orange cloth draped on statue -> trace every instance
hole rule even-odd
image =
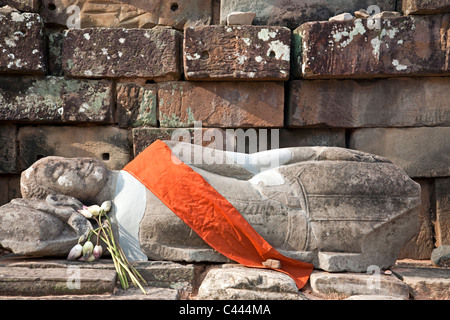
[[[191,228],[207,243],[213,248],[228,258],[249,267],[267,268],[261,263],[269,259],[275,259],[281,261],[281,266],[278,270],[291,276],[299,289],[305,285],[313,269],[313,265],[283,256],[264,240],[232,205],[207,182],[203,177],[173,155],[171,150],[164,142],[157,140],[143,151],[123,169],[135,177]],[[172,161],[173,156],[176,160]]]

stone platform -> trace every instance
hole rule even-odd
[[[143,294],[138,288],[132,287],[125,291],[120,287],[111,259],[102,259],[93,263],[76,262],[59,259],[27,258],[10,254],[0,257],[0,300],[67,300],[71,299],[88,300],[275,300],[450,300],[450,268],[442,268],[434,267],[429,260],[399,260],[395,266],[388,270],[379,270],[375,268],[367,273],[331,273],[315,270],[312,274],[309,282],[302,290],[298,291],[293,280],[289,276],[275,271],[247,268],[237,264],[185,264],[166,261],[153,261],[134,263],[135,267],[149,283],[145,288],[147,295]]]

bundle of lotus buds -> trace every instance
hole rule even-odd
[[[102,240],[111,256],[119,278],[122,288],[126,290],[129,286],[128,276],[137,287],[139,287],[145,295],[146,292],[140,282],[146,283],[144,279],[128,261],[122,249],[114,237],[110,220],[106,213],[110,211],[112,205],[111,201],[106,201],[99,205],[83,206],[82,210],[77,211],[88,219],[94,219],[98,226],[96,229],[90,230],[88,234],[80,237],[77,244],[71,249],[66,260],[77,260],[91,262],[98,260],[103,255],[103,248],[98,241]],[[96,246],[91,241],[91,235],[96,235]]]

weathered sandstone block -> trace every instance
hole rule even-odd
[[[0,125],[0,173],[13,173],[17,172],[17,127],[14,125]]]
[[[21,168],[25,169],[39,159],[46,156],[79,157],[88,157],[100,160],[110,169],[120,170],[131,160],[130,149],[127,131],[119,128],[106,126],[86,127],[52,126],[38,126],[36,127],[21,127],[18,134]]]
[[[120,127],[157,126],[157,87],[153,84],[142,86],[132,83],[118,83],[116,87],[117,99],[117,113],[118,123]]]
[[[68,22],[72,22],[76,15],[75,11],[67,9],[72,5],[78,6],[80,11],[79,14],[81,28],[98,27],[129,28],[149,28],[159,25],[165,25],[181,30],[190,26],[205,25],[209,25],[211,21],[212,11],[212,7],[211,0],[183,0],[173,1],[151,0],[58,0],[42,0],[43,3],[41,7],[40,13],[46,23],[52,23],[66,26]]]
[[[112,105],[113,101],[112,92],[112,82],[105,80],[85,80],[67,79],[60,77],[49,76],[44,78],[24,77],[0,77],[0,120],[4,120],[32,122],[89,122],[112,123]]]
[[[192,127],[195,121],[202,121],[203,127],[282,127],[284,115],[284,87],[282,83],[268,82],[186,82],[170,82],[158,84],[159,118],[161,127]]]
[[[45,59],[44,55],[45,45],[43,33],[43,22],[39,15],[34,13],[24,13],[14,10],[5,10],[0,13],[0,73],[20,73],[43,74],[45,71]]]
[[[369,24],[370,19],[358,19],[350,21],[328,22],[312,22],[304,24],[294,31],[294,76],[308,78],[368,78],[407,75],[445,75],[450,71],[449,58],[450,53],[449,30],[450,14],[426,16],[413,16],[388,19],[380,19],[380,27]]]
[[[182,34],[174,29],[167,28],[143,29],[87,28],[89,29],[69,29],[65,35],[63,46],[63,69],[66,76],[79,77],[105,77],[110,78],[127,77],[135,77],[159,80],[177,80],[181,74],[179,58]]]
[[[412,177],[444,177],[450,175],[450,145],[447,140],[450,134],[450,127],[421,127],[419,128],[376,128],[358,129],[352,132],[350,139],[350,148],[376,154],[387,158],[406,171],[407,174]]]
[[[419,214],[419,231],[409,242],[404,245],[399,255],[398,259],[410,259],[421,260],[430,259],[433,250],[435,246],[433,219],[434,204],[432,200],[434,191],[434,186],[431,180],[427,179],[417,179],[416,182],[420,184],[421,188],[421,202]]]
[[[187,80],[284,80],[289,79],[291,31],[285,27],[259,26],[209,26],[205,27],[188,28],[185,30],[184,45],[184,71]]]
[[[444,77],[433,77],[399,78],[364,80],[299,80],[291,82],[288,103],[288,126],[293,127],[324,125],[332,127],[352,128],[363,127],[398,127],[421,126],[448,126],[450,122],[450,78]]]
[[[415,14],[429,14],[442,13],[446,13],[450,12],[450,2],[447,0],[402,0],[402,7],[403,11],[406,15]]]
[[[3,190],[0,194],[0,206],[9,202],[10,200],[21,197],[20,186],[20,175],[1,175],[0,178],[0,190]]]
[[[172,138],[178,141],[180,140],[201,145],[205,147],[224,149],[226,145],[227,141],[226,131],[224,129],[216,128],[184,128],[180,130],[179,128],[151,128],[146,127],[142,128],[133,128],[133,140],[134,156],[136,156],[151,144],[157,140],[171,140]],[[215,144],[217,134],[217,138],[221,138],[221,141]]]
[[[39,8],[39,1],[37,0],[0,0],[0,7],[5,6],[9,6],[16,9],[21,11],[32,12],[37,12]]]
[[[435,180],[436,206],[436,221],[435,225],[436,237],[436,245],[439,246],[450,245],[450,178],[440,178]]]
[[[279,25],[294,29],[305,22],[326,20],[335,15],[344,12],[353,12],[360,9],[366,9],[371,5],[377,5],[381,11],[388,11],[395,10],[395,0],[335,0],[331,1],[323,0],[244,0],[237,1],[233,0],[221,0],[220,20],[222,24],[226,24],[226,19],[228,14],[235,11],[254,12],[257,14],[253,25]]]

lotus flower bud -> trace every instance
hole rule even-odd
[[[93,255],[97,261],[102,255],[103,251],[103,249],[101,245],[100,245],[96,245],[93,250]]]
[[[78,258],[82,255],[82,252],[83,246],[82,246],[79,244],[77,244],[71,249],[68,255],[67,260],[74,260]]]
[[[84,205],[82,210],[77,210],[78,212],[88,219],[92,218],[93,216],[93,214],[87,209],[89,208],[85,206]]]
[[[86,260],[92,254],[93,250],[94,247],[92,242],[90,241],[86,241],[82,248],[82,252],[85,259]]]
[[[90,213],[94,216],[96,217],[100,214],[100,210],[101,210],[100,206],[96,205],[92,205],[87,208]]]
[[[91,254],[85,261],[90,262],[92,262],[96,260],[96,257],[95,259],[94,255]]]
[[[104,212],[108,212],[111,208],[112,203],[110,202],[112,201],[106,201],[102,203],[101,208]]]

